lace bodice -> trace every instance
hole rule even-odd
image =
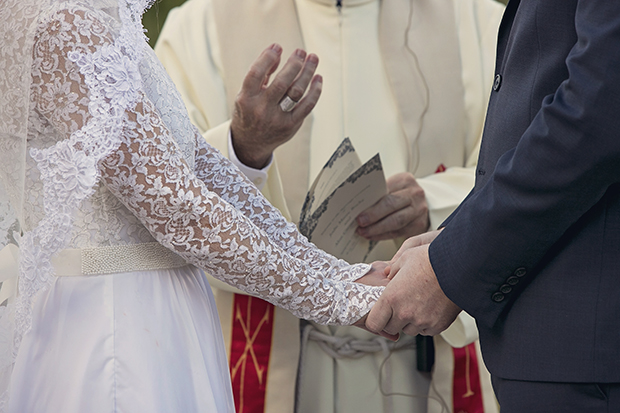
[[[315,248],[265,200],[253,185],[225,158],[206,143],[190,123],[177,92],[145,42],[138,65],[132,65],[131,50],[119,41],[119,29],[109,22],[107,16],[76,2],[66,2],[39,22],[34,50],[28,142],[31,149],[27,165],[26,186],[29,206],[25,211],[25,230],[37,228],[44,222],[48,213],[42,181],[52,181],[56,197],[62,199],[82,190],[85,194],[72,218],[66,246],[75,248],[145,242],[155,239],[190,262],[229,284],[290,310],[297,316],[322,323],[351,324],[365,314],[381,292],[381,288],[353,283],[370,268],[364,264],[350,265]],[[101,151],[100,162],[93,168],[91,154]],[[118,139],[99,138],[102,133]],[[109,122],[112,117],[121,121]]]

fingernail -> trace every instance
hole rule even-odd
[[[367,238],[366,230],[365,230],[362,228],[358,227],[356,230],[357,235],[358,235],[364,238]]]
[[[368,219],[366,215],[359,215],[357,218],[357,222],[359,226],[366,226],[367,224]]]
[[[271,45],[270,48],[276,52],[279,53],[282,51],[282,47],[279,44],[275,43]]]
[[[307,58],[307,61],[312,63],[316,65],[317,65],[319,60],[318,58],[319,57],[314,54],[309,54]]]
[[[305,58],[306,54],[306,52],[302,49],[296,49],[295,54],[299,57],[303,59]]]

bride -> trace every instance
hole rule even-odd
[[[247,292],[290,310],[297,316],[327,324],[359,324],[383,289],[356,281],[381,283],[380,266],[350,265],[315,248],[271,206],[238,170],[206,143],[190,123],[178,94],[146,43],[140,21],[148,0],[0,0],[0,249],[0,263],[19,261],[18,275],[0,265],[0,412],[234,412],[231,386],[216,309],[202,269]]]

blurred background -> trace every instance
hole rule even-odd
[[[154,46],[161,29],[170,9],[179,6],[184,3],[185,0],[156,0],[155,4],[143,15],[143,25],[147,30],[147,34],[151,47]]]
[[[153,47],[169,11],[174,7],[181,5],[186,0],[156,0],[155,4],[143,15],[143,24],[147,30],[147,34],[150,40],[149,42],[152,48]],[[508,0],[497,0],[505,4],[506,4]],[[228,0],[232,2],[236,0]]]

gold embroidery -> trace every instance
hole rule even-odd
[[[470,397],[474,395],[474,393],[471,388],[470,367],[470,353],[469,348],[465,347],[466,367],[465,371],[466,385],[467,390],[465,394],[462,396],[463,398],[468,397]]]
[[[267,308],[262,318],[254,332],[250,332],[251,326],[251,309],[252,297],[249,297],[247,307],[247,320],[244,320],[240,307],[237,307],[235,316],[235,320],[241,325],[246,342],[243,353],[235,365],[232,369],[232,376],[233,382],[241,367],[240,389],[239,400],[240,402],[238,412],[244,412],[244,391],[246,367],[249,355],[253,364],[258,377],[259,383],[262,385],[264,373],[267,366],[261,368],[258,362],[253,345],[263,325],[269,321],[269,308]]]

